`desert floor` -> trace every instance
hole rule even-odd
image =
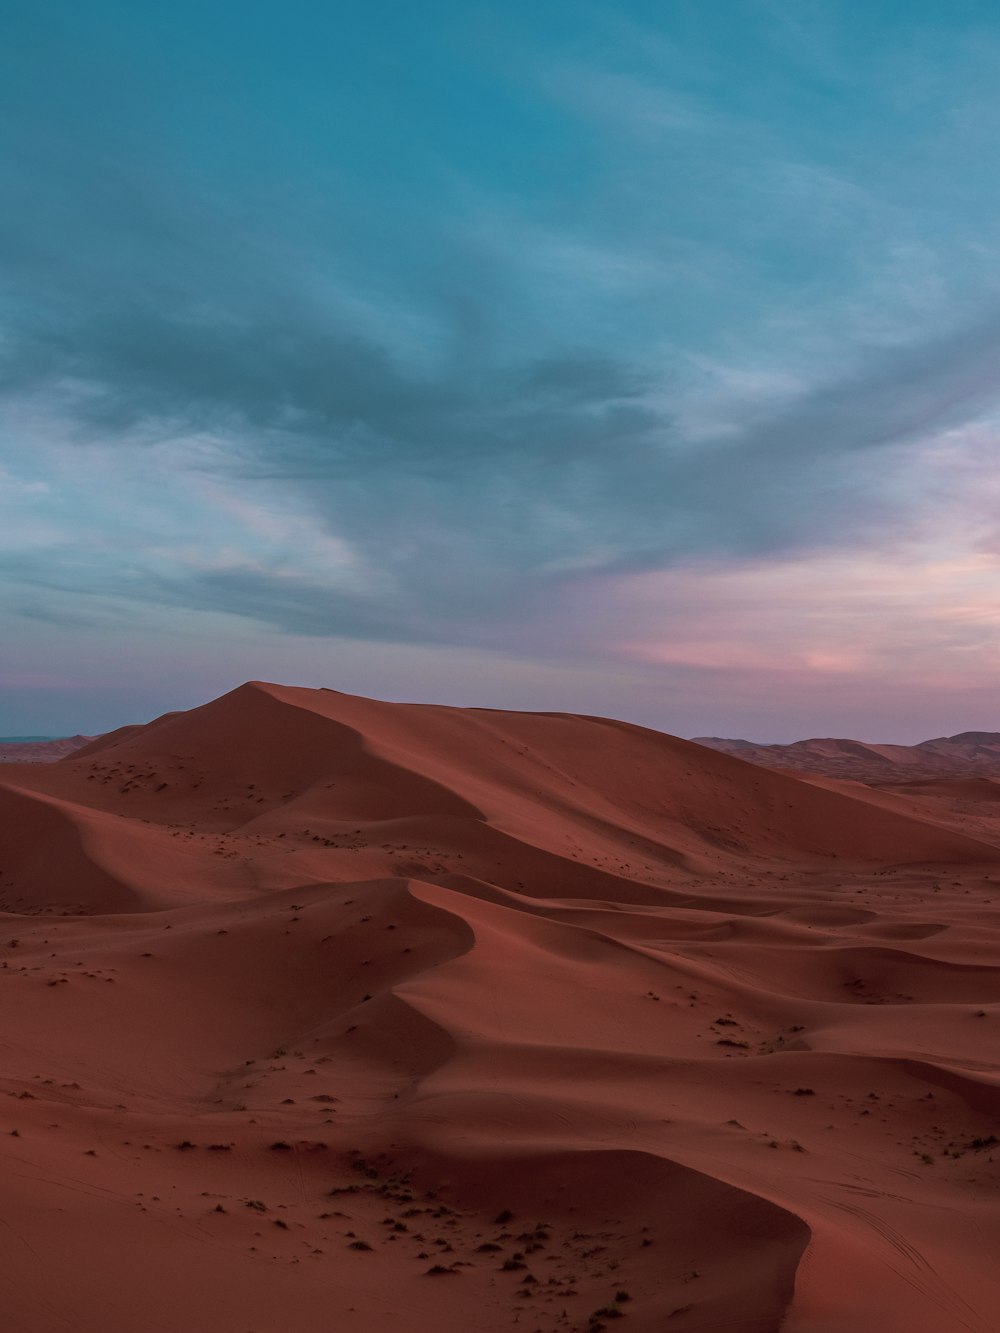
[[[377,703],[336,693],[250,684],[200,709],[106,736],[56,764],[0,766],[0,1003],[3,1015],[0,1119],[3,1325],[13,1333],[492,1333],[513,1328],[533,1333],[620,1327],[622,1332],[995,1333],[1000,1327],[1000,784],[983,777],[879,788],[767,771],[687,742],[603,719]]]

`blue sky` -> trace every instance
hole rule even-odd
[[[405,698],[612,713],[672,731],[781,739],[831,733],[900,740],[999,724],[993,684],[1000,657],[1000,170],[1000,17],[990,3],[814,3],[810,0],[638,3],[176,3],[170,6],[8,0],[0,73],[0,659],[0,734],[96,730],[196,703],[253,676]]]

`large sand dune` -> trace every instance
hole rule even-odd
[[[900,783],[888,790],[769,771],[691,743],[606,719],[379,703],[334,693],[251,683],[204,707],[101,738],[56,764],[0,767],[0,960],[6,1105],[1,1117],[5,1327],[29,1333],[66,1329],[162,1333],[491,1333],[500,1329],[665,1331],[995,1333],[1000,1327],[1000,1053],[1000,800],[988,779]]]

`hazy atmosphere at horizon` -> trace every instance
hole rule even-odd
[[[783,741],[816,734],[907,742],[965,729],[993,729],[1000,642],[1000,174],[989,172],[1000,136],[1000,13],[989,3],[732,0],[601,4],[256,2],[147,5],[7,2],[0,78],[0,606],[0,734],[96,732],[202,702],[253,677],[401,699],[616,715],[667,731]]]

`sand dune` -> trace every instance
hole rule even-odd
[[[11,763],[47,763],[54,762],[81,749],[92,741],[94,737],[79,735],[63,739],[18,741],[0,739],[0,764]]]
[[[758,744],[740,739],[698,737],[697,743],[769,768],[858,780],[877,784],[945,777],[966,779],[974,773],[1000,779],[1000,733],[974,731],[925,741],[916,745],[878,744],[838,738],[815,738],[786,744]]]
[[[234,1333],[503,1330],[701,1329],[942,1333],[1000,1328],[998,1114],[1000,807],[993,782],[977,777],[879,789],[828,778],[810,781],[608,719],[380,703],[339,694],[251,683],[201,708],[103,736],[57,764],[0,767],[0,972],[6,1016],[0,1200],[11,1246],[5,1293],[9,1326],[30,1333],[66,1328]]]

